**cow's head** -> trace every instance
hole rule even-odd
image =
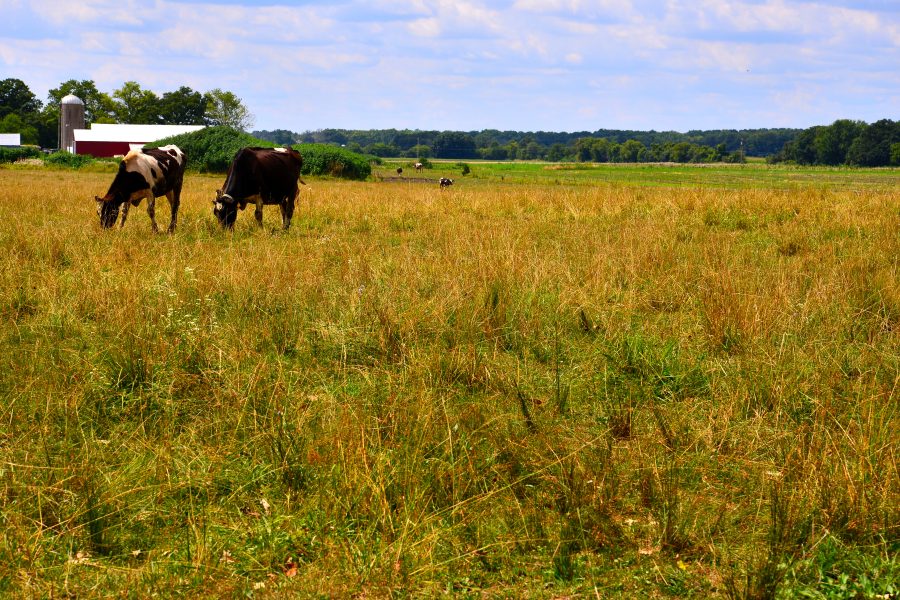
[[[108,197],[102,198],[95,196],[97,204],[97,211],[100,221],[101,227],[106,228],[110,228],[114,226],[118,217],[121,203],[116,201],[116,199]]]
[[[219,188],[216,192],[216,198],[213,202],[214,207],[213,211],[221,226],[228,229],[233,228],[236,219],[238,207],[234,198],[225,193]]]

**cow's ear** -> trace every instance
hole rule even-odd
[[[96,196],[95,197],[95,201],[99,203],[102,203],[103,201],[100,197]]]

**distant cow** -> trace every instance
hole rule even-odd
[[[299,178],[303,159],[298,152],[290,148],[257,148],[249,147],[238,150],[227,173],[225,182],[222,189],[217,190],[214,202],[214,214],[224,228],[232,228],[236,219],[238,209],[243,210],[249,202],[256,203],[255,216],[257,223],[262,226],[263,205],[280,205],[284,230],[289,228],[298,191],[298,182],[306,184]]]
[[[452,179],[442,177],[441,179],[440,177],[439,183],[441,190],[454,184]]]
[[[402,167],[398,167],[396,170],[397,175],[400,176],[402,175],[403,171]]]
[[[416,162],[414,165],[414,167],[416,171],[421,171],[424,165],[420,162]]]
[[[130,205],[138,206],[142,199],[147,198],[148,202],[147,210],[151,221],[153,232],[159,232],[155,217],[155,198],[165,195],[169,203],[171,216],[168,233],[175,231],[187,156],[176,145],[169,145],[156,149],[132,150],[120,161],[118,172],[104,198],[95,196],[100,223],[103,228],[109,228],[115,225],[121,207],[122,215],[120,227],[124,227]]]

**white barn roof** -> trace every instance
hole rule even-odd
[[[21,146],[21,133],[0,133],[0,146]]]
[[[141,125],[119,124],[105,124],[93,123],[90,129],[73,129],[75,141],[114,142],[148,143],[171,136],[197,131],[205,127],[201,125]]]

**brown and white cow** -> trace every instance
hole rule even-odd
[[[300,178],[302,163],[302,157],[297,151],[290,148],[266,148],[246,147],[237,152],[227,173],[223,187],[217,191],[214,202],[214,214],[224,228],[233,228],[238,209],[242,210],[251,202],[256,204],[255,216],[257,223],[262,226],[263,205],[280,205],[284,230],[289,228],[294,209],[295,200],[298,194],[298,181],[305,184]]]
[[[122,216],[120,227],[124,227],[130,205],[136,206],[146,197],[148,201],[147,211],[151,221],[153,232],[159,232],[155,217],[155,198],[165,195],[169,203],[171,216],[168,232],[172,234],[177,224],[177,216],[187,157],[176,145],[169,145],[155,149],[131,150],[119,164],[119,169],[106,195],[102,198],[95,196],[100,223],[103,228],[109,228],[115,225],[121,208]]]

